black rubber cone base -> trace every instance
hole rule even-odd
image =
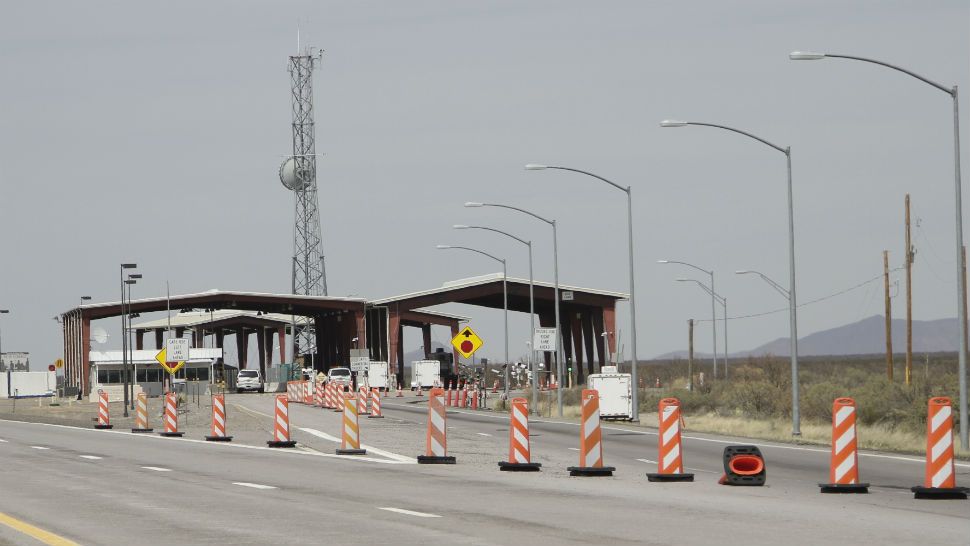
[[[231,436],[210,436],[208,435],[204,437],[206,441],[221,442],[228,442],[232,441],[233,437]]]
[[[337,455],[365,455],[367,450],[363,449],[336,449],[335,451]]]
[[[536,472],[541,470],[541,463],[520,463],[502,462],[498,462],[498,465],[501,471],[526,472]]]
[[[651,482],[694,482],[694,474],[690,473],[669,474],[653,473],[647,473],[648,481]]]
[[[131,431],[133,433],[149,433],[153,432],[154,428],[132,428]]]
[[[607,476],[612,476],[615,469],[615,467],[607,467],[569,467],[566,469],[570,472],[570,476],[596,477]]]
[[[108,425],[101,424],[97,424],[93,426],[95,427],[93,428],[101,430],[112,429],[114,425],[106,424]]]
[[[418,464],[456,464],[456,458],[453,456],[434,456],[418,455],[417,460]]]
[[[378,418],[382,418],[385,416],[381,415],[369,415],[368,418],[371,419]]]
[[[297,442],[289,440],[290,441],[266,441],[268,447],[279,448],[291,448],[295,447]]]
[[[180,437],[184,436],[185,432],[160,432],[159,435],[165,437]]]
[[[915,499],[937,499],[942,500],[949,499],[964,500],[968,498],[968,492],[970,492],[970,488],[965,487],[943,488],[926,487],[920,486],[911,487]]]
[[[864,494],[868,493],[869,483],[858,483],[856,484],[818,484],[820,488],[820,493],[834,493],[857,494]]]

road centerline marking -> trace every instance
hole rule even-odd
[[[429,518],[441,518],[442,516],[435,514],[419,512],[415,511],[392,507],[378,507],[379,510],[382,510],[416,517]]]
[[[149,466],[142,466],[141,468],[154,471],[161,472],[169,472],[172,470],[170,469],[161,467]]]
[[[654,461],[642,458],[634,459],[637,460],[637,461],[649,464],[657,464],[657,461]]]
[[[580,451],[580,449],[571,447],[570,447],[566,449],[573,451],[578,451],[576,452]]]
[[[233,485],[236,485],[256,489],[263,490],[278,489],[277,487],[268,485],[260,484],[245,482],[232,482]]]
[[[33,538],[45,544],[52,546],[79,546],[76,542],[70,540],[25,522],[12,517],[4,513],[0,513],[0,523],[8,527]]]
[[[486,437],[490,437],[493,435],[486,433],[476,432],[476,434],[482,436]]]
[[[42,450],[47,450],[51,449],[49,447],[39,446],[29,446],[33,449]]]
[[[103,459],[102,457],[93,455],[79,455],[80,458],[91,460],[99,460]]]

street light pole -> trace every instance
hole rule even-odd
[[[124,270],[137,268],[137,264],[131,263],[121,263],[120,268],[121,306],[122,324],[122,371],[124,391],[124,400],[123,413],[124,417],[128,417],[128,405],[129,401],[128,390],[128,377],[127,373],[128,369],[127,348],[128,350],[127,327],[128,323],[125,306],[125,287]]]
[[[967,353],[967,338],[963,334],[967,319],[964,304],[966,300],[965,288],[962,279],[962,262],[963,242],[962,219],[962,196],[960,162],[958,87],[955,85],[950,88],[906,69],[883,61],[851,55],[794,51],[788,56],[792,60],[818,60],[828,58],[838,58],[865,62],[882,66],[904,73],[944,92],[951,96],[953,104],[954,162],[955,229],[956,233],[955,255],[958,319],[960,325],[959,382],[960,399],[959,404],[960,437],[963,450],[970,449],[970,426],[968,422]]]
[[[453,229],[480,229],[490,231],[504,235],[527,246],[529,258],[529,278],[530,324],[528,362],[529,368],[532,373],[532,402],[533,412],[538,412],[538,397],[537,376],[535,362],[536,358],[530,342],[534,336],[534,286],[533,267],[532,242],[524,240],[504,231],[489,227],[473,225],[453,225]],[[506,398],[508,394],[506,389]]]
[[[8,397],[11,395],[10,386],[11,383],[10,378],[11,371],[9,367],[3,366],[6,367],[8,390],[8,394],[7,392]],[[2,347],[2,329],[0,329],[0,364],[2,364],[2,354],[3,356]],[[8,314],[10,310],[6,309],[0,309],[0,314]]]
[[[661,264],[676,264],[688,266],[704,273],[710,276],[710,287],[707,291],[711,296],[712,322],[713,370],[713,378],[717,379],[717,354],[716,331],[716,313],[715,302],[714,279],[714,270],[707,270],[692,264],[680,261],[666,260],[657,260]]]
[[[141,279],[143,274],[134,273],[128,275],[128,279],[125,283],[128,287],[128,332],[126,338],[128,346],[129,358],[128,360],[134,370],[133,350],[130,338],[132,329],[131,320],[131,297],[132,285],[136,283],[136,279]],[[129,378],[129,386],[130,391],[129,400],[129,409],[135,410],[134,384],[136,379],[134,371]]]
[[[514,206],[490,203],[467,202],[463,205],[468,208],[487,207],[497,207],[517,211],[531,216],[552,226],[553,235],[554,265],[554,311],[555,317],[554,321],[557,332],[557,344],[556,357],[558,374],[557,387],[559,417],[563,416],[562,384],[564,363],[562,341],[562,334],[560,326],[560,313],[559,309],[560,289],[558,271],[558,249],[557,226],[556,220],[549,220],[529,211]]]
[[[509,365],[508,339],[508,310],[507,287],[507,265],[506,260],[497,257],[483,251],[468,247],[448,245],[437,245],[438,250],[453,249],[457,249],[471,251],[488,257],[501,263],[503,267],[503,303],[505,338],[504,342],[505,354],[505,366],[504,371],[505,387],[504,391],[506,400],[508,401],[510,368]]]
[[[760,142],[786,155],[787,173],[787,190],[789,246],[789,288],[790,352],[792,383],[792,434],[800,437],[800,417],[797,342],[797,316],[794,233],[791,158],[791,148],[779,146],[757,136],[742,130],[723,125],[709,123],[669,120],[665,120],[660,123],[661,127],[703,126],[721,129],[739,134]]]
[[[628,209],[628,240],[629,272],[631,337],[631,381],[633,385],[632,390],[632,422],[639,422],[638,371],[636,313],[633,233],[632,186],[623,187],[603,177],[590,172],[568,167],[527,164],[525,170],[537,170],[554,169],[574,172],[586,175],[600,180],[626,193]],[[606,339],[607,353],[609,343]]]
[[[728,339],[727,316],[727,298],[717,294],[698,280],[685,278],[679,278],[675,280],[681,282],[694,282],[707,293],[713,297],[722,307],[723,311],[724,333],[724,360],[723,364],[724,378],[726,381],[728,377]]]

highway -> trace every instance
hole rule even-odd
[[[491,412],[449,411],[449,453],[459,458],[456,466],[413,465],[413,457],[423,451],[425,404],[410,397],[385,399],[385,419],[361,419],[361,440],[370,449],[367,457],[339,457],[334,454],[340,414],[294,404],[290,411],[293,436],[301,445],[292,451],[266,448],[273,398],[269,395],[228,396],[229,433],[243,414],[263,424],[238,433],[233,444],[206,443],[193,431],[183,439],[0,420],[0,457],[3,461],[0,514],[80,544],[265,544],[269,543],[428,544],[584,544],[607,541],[619,544],[821,544],[838,542],[860,544],[970,543],[970,504],[966,501],[915,501],[907,487],[921,483],[923,467],[917,457],[865,453],[859,460],[863,479],[873,483],[872,494],[849,496],[821,495],[815,485],[827,477],[827,449],[755,442],[763,448],[769,470],[766,487],[738,488],[717,485],[722,447],[736,439],[686,433],[685,464],[697,474],[695,483],[648,483],[644,474],[656,469],[656,436],[650,432],[605,424],[606,464],[618,467],[614,478],[570,478],[564,467],[578,463],[578,428],[575,424],[533,420],[533,459],[543,463],[543,472],[529,475],[499,472],[496,465],[507,453],[507,421]],[[0,544],[37,544],[36,539],[7,525],[0,525]],[[957,484],[970,483],[970,464],[960,463]]]

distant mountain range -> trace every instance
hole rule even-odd
[[[806,356],[847,355],[876,354],[885,352],[885,318],[880,314],[853,323],[818,332],[799,338],[798,345],[798,354]],[[913,320],[913,351],[918,353],[929,352],[956,352],[959,347],[959,328],[957,318],[948,318],[928,321]],[[759,356],[769,354],[779,356],[789,356],[789,337],[782,337],[748,351],[731,352],[731,357]],[[906,336],[906,319],[893,319],[891,323],[893,351],[896,353],[905,352]],[[676,351],[655,357],[656,359],[687,358],[687,351]],[[710,353],[706,354],[695,352],[695,358],[709,357]]]

